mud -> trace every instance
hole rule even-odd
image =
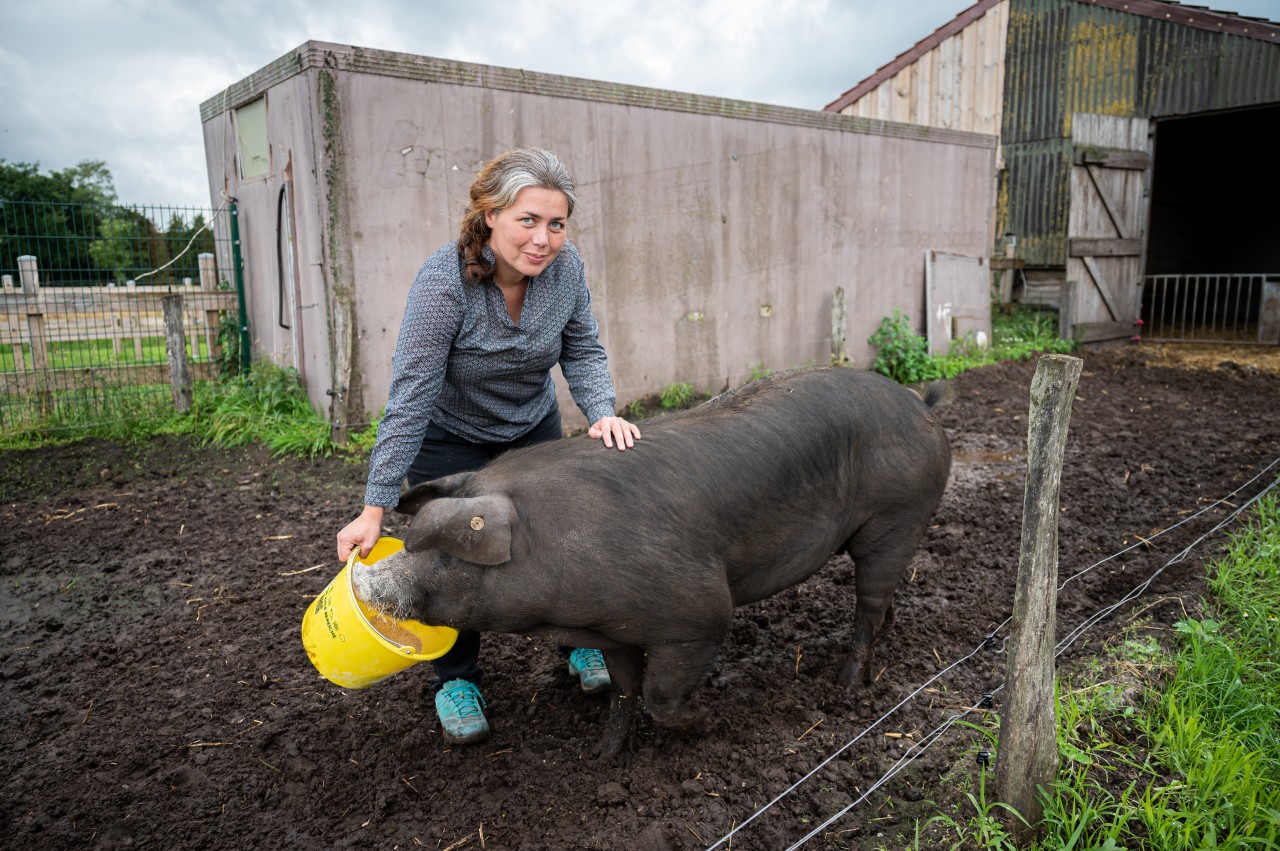
[[[486,636],[484,690],[494,734],[482,747],[452,748],[443,742],[432,710],[425,664],[363,691],[342,690],[317,677],[298,636],[303,610],[338,571],[332,536],[357,510],[365,470],[352,462],[279,460],[257,450],[225,451],[170,437],[142,446],[96,442],[0,455],[0,711],[0,827],[10,847],[559,849],[588,848],[692,849],[710,847],[828,757],[839,756],[732,837],[734,848],[785,848],[861,797],[914,743],[1003,682],[1005,657],[995,650],[975,650],[1011,613],[1020,536],[1028,390],[1035,362],[987,367],[958,377],[941,412],[957,458],[945,499],[897,597],[896,616],[880,638],[874,685],[848,696],[833,683],[855,596],[851,563],[837,559],[806,584],[741,610],[699,697],[718,723],[706,734],[687,739],[641,723],[636,749],[615,765],[594,760],[607,699],[582,695],[555,649],[519,636]],[[1235,355],[1207,357],[1193,369],[1128,348],[1085,355],[1061,480],[1060,576],[1097,566],[1062,589],[1059,634],[1127,593],[1207,531],[1250,493],[1228,496],[1280,455],[1280,377]],[[957,794],[943,778],[973,745],[956,738],[941,740],[808,844],[816,848],[878,848],[916,807]],[[1145,594],[1084,634],[1063,656],[1063,665],[1079,664],[1138,616],[1159,630],[1196,608],[1215,535],[1161,573]],[[913,699],[897,704],[944,670]]]

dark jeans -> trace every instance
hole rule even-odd
[[[554,408],[527,434],[513,441],[498,443],[475,443],[451,433],[433,423],[429,426],[420,449],[411,466],[407,476],[410,486],[452,474],[476,470],[505,451],[563,437],[558,406]],[[479,665],[480,635],[477,631],[462,630],[452,648],[445,654],[432,662],[437,679],[433,687],[437,690],[448,680],[461,679],[477,682],[483,677],[483,670]]]

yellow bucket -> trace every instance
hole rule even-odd
[[[454,628],[428,625],[412,620],[398,620],[379,613],[366,606],[358,597],[353,586],[353,571],[356,561],[370,565],[403,548],[403,541],[389,537],[381,537],[364,560],[359,558],[359,548],[353,551],[345,566],[308,608],[302,622],[302,640],[309,658],[320,674],[338,686],[355,689],[368,687],[415,664],[442,656],[453,646],[458,634]]]

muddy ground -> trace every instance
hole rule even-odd
[[[431,706],[425,664],[364,691],[342,690],[317,677],[298,634],[303,611],[334,574],[333,534],[359,507],[365,470],[349,460],[277,460],[262,452],[202,449],[186,439],[162,439],[143,447],[97,442],[0,455],[0,791],[0,832],[9,848],[180,848],[685,849],[709,847],[846,743],[839,757],[732,837],[734,848],[783,849],[860,796],[917,740],[1004,680],[1004,656],[985,650],[951,671],[864,736],[866,727],[953,661],[969,655],[1010,614],[1019,547],[1028,390],[1035,362],[989,367],[958,377],[941,412],[957,457],[949,489],[897,599],[897,618],[881,637],[876,683],[849,697],[832,683],[855,595],[850,562],[837,559],[805,584],[737,612],[734,628],[699,695],[718,723],[707,735],[684,739],[642,723],[636,750],[616,765],[593,759],[607,699],[581,695],[554,649],[518,636],[490,636],[483,654],[493,738],[481,747],[453,748],[442,741]],[[1248,354],[1210,353],[1191,369],[1163,350],[1127,348],[1085,355],[1063,473],[1060,548],[1063,578],[1145,539],[1151,541],[1069,583],[1059,600],[1061,633],[1126,593],[1226,514],[1214,505],[1280,455],[1280,376],[1247,364]],[[940,742],[808,845],[823,848],[902,847],[890,837],[919,806],[956,795],[954,765],[972,765],[973,743],[957,736]],[[1166,570],[1139,601],[1091,630],[1063,658],[1078,665],[1139,615],[1159,630],[1198,605],[1207,546]]]

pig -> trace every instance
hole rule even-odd
[[[508,452],[480,469],[423,483],[405,492],[397,509],[413,515],[402,551],[356,572],[356,593],[388,614],[438,625],[536,636],[568,646],[601,648],[614,683],[600,754],[607,759],[620,754],[632,737],[639,695],[655,724],[686,731],[704,729],[705,712],[692,708],[691,699],[732,625],[733,608],[765,598],[807,579],[838,553],[849,553],[855,564],[856,614],[840,678],[846,690],[868,681],[876,635],[890,610],[895,591],[943,492],[952,462],[948,438],[931,411],[946,390],[937,384],[922,396],[877,374],[843,366],[785,372],[743,385],[693,408],[644,422],[643,439],[622,453],[582,437],[548,442]]]

